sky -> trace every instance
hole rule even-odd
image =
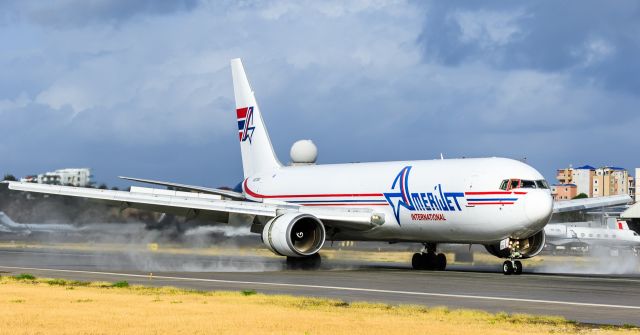
[[[312,139],[320,149],[318,163],[328,163],[423,159],[497,156],[524,159],[555,183],[555,170],[571,165],[621,166],[631,170],[640,165],[640,3],[636,1],[396,1],[359,0],[350,1],[62,0],[54,1],[1,1],[0,9],[0,172],[22,176],[68,167],[91,167],[95,181],[113,186],[129,185],[116,177],[121,175],[216,187],[237,184],[242,178],[229,59],[241,57],[280,161],[288,162],[290,145],[299,139]]]

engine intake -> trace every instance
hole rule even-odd
[[[309,256],[318,252],[324,244],[326,235],[324,226],[320,220],[314,216],[309,214],[293,213],[286,213],[272,219],[266,223],[262,233],[262,239],[266,246],[273,252],[282,256],[301,257]]]
[[[517,258],[530,258],[539,254],[544,247],[546,241],[544,230],[542,230],[537,233],[525,239],[510,239],[508,247],[501,249],[500,243],[485,245],[485,249],[491,254],[500,258],[510,258],[513,252]]]

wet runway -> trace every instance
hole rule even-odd
[[[127,281],[133,284],[172,286],[205,290],[238,290],[251,289],[268,294],[287,294],[334,298],[349,301],[363,301],[479,309],[496,312],[560,315],[572,320],[591,323],[631,324],[640,325],[640,276],[588,276],[526,273],[520,276],[504,276],[494,267],[453,266],[446,272],[421,272],[410,270],[408,264],[359,262],[331,260],[324,261],[322,269],[315,271],[286,271],[282,269],[282,261],[276,258],[189,255],[154,253],[108,252],[8,248],[0,250],[0,275],[29,273],[42,277],[65,278],[86,281]]]

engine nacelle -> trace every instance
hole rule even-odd
[[[324,226],[320,220],[313,215],[301,213],[286,213],[272,219],[265,224],[262,234],[262,239],[266,246],[273,252],[282,256],[301,257],[309,256],[318,252],[324,244],[326,235]]]
[[[506,248],[502,249],[500,243],[485,245],[486,250],[493,255],[500,258],[508,258],[512,256],[512,251],[516,251],[516,258],[530,258],[539,254],[544,247],[546,238],[544,230],[542,230],[537,233],[525,239],[510,239],[509,244]]]

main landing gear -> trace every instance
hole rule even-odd
[[[418,270],[434,270],[441,271],[445,270],[447,263],[446,256],[441,253],[436,254],[436,244],[427,243],[425,246],[425,250],[419,253],[415,253],[412,258],[412,265],[413,269]]]
[[[503,263],[503,267],[502,267],[504,276],[505,275],[509,275],[513,274],[518,275],[522,273],[522,268],[523,270],[522,263],[518,260],[508,260]]]
[[[321,262],[321,258],[318,252],[312,255],[305,257],[286,257],[286,268],[289,270],[316,270],[320,268]]]

